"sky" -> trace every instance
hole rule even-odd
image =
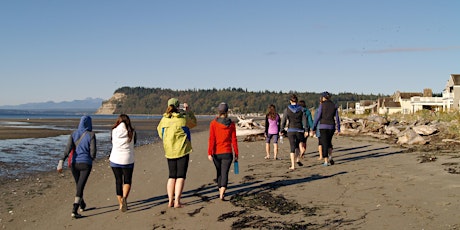
[[[87,97],[109,99],[116,89],[125,86],[184,90],[191,89],[205,89],[242,88],[250,91],[317,92],[328,91],[333,94],[343,92],[390,95],[397,91],[406,92],[420,92],[429,87],[435,93],[441,93],[451,74],[460,74],[460,0],[405,1],[397,0],[270,0],[147,0],[123,1],[113,0],[81,1],[59,0],[18,0],[0,2],[0,105],[15,105],[34,102],[79,100]]]

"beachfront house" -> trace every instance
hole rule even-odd
[[[377,102],[372,100],[361,100],[355,104],[355,114],[369,114],[376,113],[377,111]]]
[[[382,98],[378,100],[378,113],[381,114],[388,114],[401,113],[401,106],[400,102],[396,102],[392,97],[387,97],[389,98]]]
[[[443,102],[443,109],[446,110],[450,110],[452,109],[459,110],[460,106],[460,74],[451,74],[450,77],[442,94]]]

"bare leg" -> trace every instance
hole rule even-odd
[[[270,143],[266,143],[266,147],[265,145],[266,149],[265,147],[266,151],[266,155],[265,159],[269,159],[270,157]]]
[[[173,207],[174,205],[174,193],[175,189],[176,179],[172,178],[169,178],[167,182],[167,191],[169,203],[168,202],[168,207]]]
[[[322,146],[320,145],[318,145],[319,156],[318,160],[322,160],[323,159],[322,152]]]
[[[122,196],[117,196],[117,198],[119,205],[119,210],[123,209],[122,208]]]
[[[175,208],[179,208],[182,207],[182,203],[180,201],[184,185],[185,181],[185,179],[183,178],[178,178],[176,179],[175,188],[175,195],[174,206]]]
[[[225,196],[226,187],[220,187],[219,190],[219,196],[221,200],[224,200]]]
[[[291,167],[289,169],[293,170],[295,169],[295,165],[296,153],[290,153],[291,163]]]
[[[278,151],[278,144],[276,143],[274,143],[274,159],[277,159]]]

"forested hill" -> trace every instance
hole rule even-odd
[[[116,90],[115,94],[123,94],[126,96],[116,102],[108,100],[102,103],[114,103],[115,110],[114,114],[124,113],[131,114],[163,114],[167,106],[167,100],[172,97],[178,98],[180,102],[187,102],[196,114],[215,114],[217,105],[221,102],[227,102],[231,110],[235,113],[266,113],[268,105],[273,104],[275,105],[279,113],[288,105],[290,96],[294,93],[298,96],[299,100],[304,100],[309,108],[318,107],[320,92],[279,92],[267,91],[251,92],[241,88],[211,89],[200,89],[178,90],[155,88],[133,87],[123,87]],[[362,100],[373,100],[386,95],[368,95],[344,92],[344,93],[332,94],[332,100],[344,109],[347,108],[347,102],[350,106],[356,102]]]

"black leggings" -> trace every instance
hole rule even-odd
[[[189,154],[186,155],[180,158],[172,159],[167,159],[169,171],[169,178],[175,179],[180,178],[186,179],[187,170],[188,168],[189,158]]]
[[[227,187],[228,183],[228,178],[229,170],[233,160],[233,154],[231,153],[227,153],[223,154],[214,154],[213,157],[213,161],[216,168],[217,176],[217,183],[219,188],[223,187]]]
[[[332,139],[335,132],[335,130],[333,129],[320,129],[320,142],[322,146],[322,156],[324,157],[328,157],[329,154],[328,151],[331,147],[332,149]]]
[[[299,144],[304,141],[305,137],[303,132],[287,132],[287,135],[289,139],[290,145],[290,153],[295,153],[296,148],[299,148]]]
[[[133,169],[135,168],[128,168],[116,167],[112,167],[112,171],[113,171],[115,177],[116,187],[116,194],[119,196],[123,196],[123,186],[124,184],[128,184],[131,185],[132,181]]]
[[[71,168],[72,174],[76,183],[76,195],[74,196],[78,197],[83,198],[84,189],[87,181],[91,172],[92,167],[93,166],[85,163],[73,163]]]

